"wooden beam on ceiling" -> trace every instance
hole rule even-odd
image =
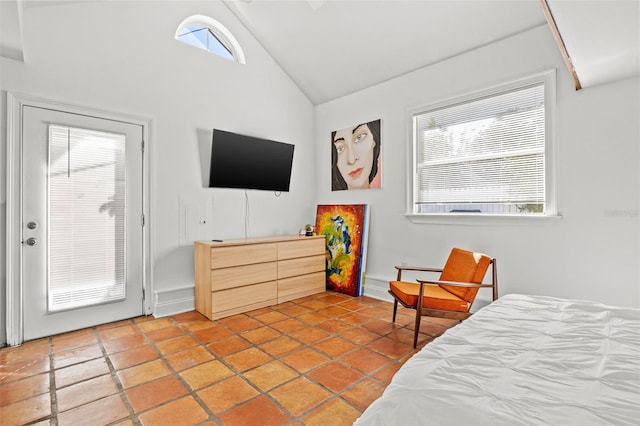
[[[565,44],[559,31],[557,25],[549,7],[548,0],[539,0],[541,6],[547,22],[550,27],[555,40],[559,48],[564,61],[570,73],[575,85],[575,90],[580,90],[582,87],[572,61],[567,51]]]

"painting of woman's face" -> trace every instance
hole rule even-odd
[[[338,173],[347,187],[332,189],[364,189],[374,187],[379,187],[379,178],[376,185],[371,185],[372,179],[378,174],[379,170],[377,166],[379,150],[379,120],[376,122],[359,124],[355,126],[345,128],[332,133],[332,142],[334,146],[334,162],[333,173]],[[377,125],[377,133],[372,130],[372,123]]]

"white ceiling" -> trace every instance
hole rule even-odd
[[[22,25],[21,13],[22,9],[16,1],[6,1],[0,0],[0,56],[21,61],[25,60],[23,58],[22,35],[21,31]]]
[[[584,88],[640,74],[640,0],[612,1],[585,1],[549,0],[549,6],[560,32],[581,84]]]
[[[223,0],[225,5],[231,10],[315,105],[326,102],[513,35],[547,23],[539,0]],[[594,85],[640,74],[640,0],[548,0],[550,8],[583,87]],[[8,58],[29,61],[28,54],[22,45],[22,15],[28,7],[59,5],[87,0],[0,0],[0,54]]]
[[[314,104],[323,103],[459,54],[547,23],[537,0],[450,0],[446,1],[424,0],[346,0],[337,1],[307,0],[289,1],[261,0],[238,0],[224,2],[297,84]]]

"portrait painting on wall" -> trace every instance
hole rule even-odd
[[[327,289],[347,294],[353,296],[359,296],[362,291],[365,270],[369,215],[368,204],[354,204],[350,205],[317,205],[316,229],[319,234],[326,235],[326,257]]]
[[[381,188],[381,119],[359,124],[331,132],[332,166],[332,191],[362,189]]]

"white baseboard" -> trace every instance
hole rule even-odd
[[[195,298],[194,294],[195,288],[194,284],[188,284],[181,287],[159,290],[155,292],[155,296],[153,310],[153,316],[157,318],[168,316],[191,311],[195,309]],[[393,302],[393,298],[388,293],[390,279],[371,276],[365,276],[364,290],[362,294],[369,297],[384,301]],[[484,301],[480,293],[471,311],[475,311],[486,304],[490,303],[490,299]]]
[[[194,294],[195,288],[194,284],[188,284],[183,286],[170,289],[164,289],[156,291],[155,294],[153,312],[153,316],[157,318],[173,315],[194,310],[195,308],[195,296]]]
[[[154,295],[153,316],[157,318],[164,317],[194,310],[195,306],[194,284],[188,284],[181,287],[177,287],[170,289],[164,289],[156,291]],[[385,301],[393,302],[393,298],[388,294],[389,284],[389,279],[369,276],[365,276],[364,290],[362,295]]]
[[[377,299],[386,301],[393,302],[393,298],[391,296],[388,292],[389,286],[389,279],[382,278],[370,276],[365,276],[364,290],[363,295]]]

